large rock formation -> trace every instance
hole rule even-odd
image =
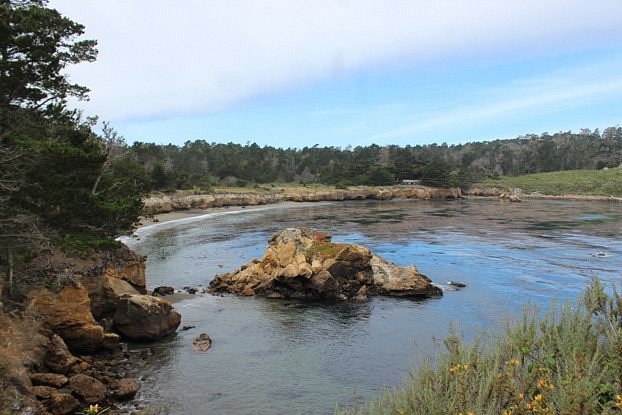
[[[129,339],[147,341],[160,339],[174,332],[181,322],[181,316],[178,312],[174,310],[170,302],[161,298],[145,295],[125,295],[119,299],[118,305],[114,317],[114,326],[122,335]]]
[[[418,272],[414,266],[403,268],[372,254],[369,249],[358,245],[333,243],[330,235],[307,229],[288,229],[277,233],[272,237],[264,256],[242,266],[240,270],[215,277],[208,290],[213,293],[226,292],[247,296],[257,295],[272,298],[285,298],[319,300],[343,300],[366,301],[368,295],[378,294],[417,297],[442,296],[442,291],[431,283],[429,279]]]
[[[74,286],[68,285],[63,287],[57,292],[44,288],[36,290],[31,294],[27,309],[27,313],[42,320],[43,324],[48,328],[59,335],[71,349],[81,351],[95,351],[101,347],[104,339],[104,330],[95,320],[91,314],[90,303],[87,290],[78,283]]]

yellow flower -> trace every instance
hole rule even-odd
[[[538,402],[542,401],[543,397],[543,395],[542,394],[538,394],[534,397],[534,401],[537,402]]]
[[[513,367],[519,366],[520,362],[518,359],[511,359],[507,361],[506,360],[506,364],[510,366],[515,366]]]
[[[615,406],[618,408],[622,408],[622,395],[618,394],[615,397],[615,402],[616,400]]]

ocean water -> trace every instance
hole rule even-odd
[[[182,316],[182,325],[196,326],[153,345],[131,345],[132,350],[143,355],[139,372],[143,388],[139,398],[156,413],[169,414],[331,414],[336,405],[346,406],[368,401],[388,388],[399,386],[421,361],[442,350],[442,340],[454,323],[468,340],[480,330],[495,330],[520,313],[525,303],[547,310],[553,302],[576,302],[591,278],[598,277],[607,282],[619,282],[622,276],[622,206],[617,203],[595,203],[556,201],[528,201],[512,203],[496,199],[471,199],[452,201],[428,201],[412,200],[285,204],[242,209],[230,209],[143,228],[123,242],[147,257],[148,286],[206,287],[215,275],[233,270],[252,259],[261,256],[272,233],[286,227],[309,227],[332,233],[334,241],[361,244],[399,265],[415,265],[444,290],[443,298],[418,301],[377,296],[365,304],[313,304],[290,301],[203,294],[175,303]],[[192,351],[192,340],[205,331],[214,341],[207,354]],[[452,280],[467,283],[467,287],[456,291],[446,283]]]

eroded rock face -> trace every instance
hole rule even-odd
[[[429,279],[418,272],[414,266],[403,268],[374,255],[366,248],[359,245],[332,243],[330,235],[308,229],[286,229],[273,236],[263,257],[243,265],[239,271],[216,276],[210,284],[209,292],[227,292],[246,296],[257,295],[273,298],[285,298],[319,300],[343,300],[366,301],[369,295],[378,294],[418,297],[441,296],[443,291],[432,285]]]
[[[87,290],[79,284],[73,286],[64,286],[57,293],[44,288],[34,291],[30,296],[27,308],[27,313],[41,319],[46,327],[61,336],[64,341],[70,349],[87,352],[96,350],[101,347],[104,337],[104,330],[94,319],[90,309],[90,302]]]
[[[119,298],[117,309],[113,317],[115,327],[124,337],[135,340],[154,340],[162,338],[174,332],[181,322],[181,316],[178,312],[174,310],[170,302],[161,298],[145,295],[127,295]]]

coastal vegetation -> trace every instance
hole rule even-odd
[[[571,414],[619,414],[622,408],[622,298],[615,288],[608,295],[597,279],[585,292],[581,304],[573,307],[568,304],[560,307],[552,306],[551,310],[542,316],[534,309],[526,309],[521,319],[508,324],[504,332],[499,334],[486,333],[467,345],[456,330],[444,340],[445,352],[435,360],[427,361],[407,379],[403,388],[387,391],[365,407],[336,410],[340,414],[488,414],[492,415]]]
[[[546,195],[581,195],[622,197],[622,169],[609,169],[605,170],[576,170],[529,174],[514,177],[504,176],[496,178],[490,178],[478,184],[493,187],[502,187],[508,189],[519,188],[526,193],[540,193]]]

